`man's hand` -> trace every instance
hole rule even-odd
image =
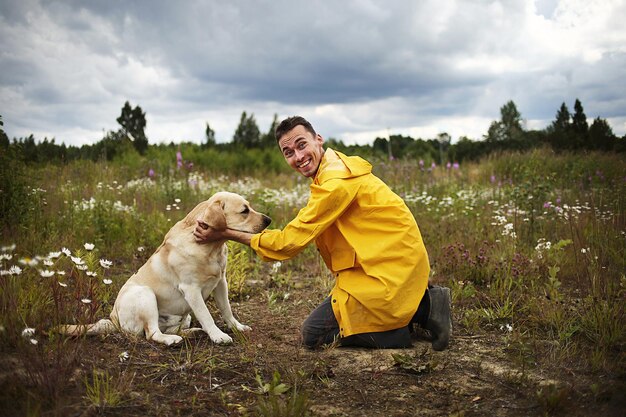
[[[197,225],[193,233],[194,236],[197,243],[207,243],[226,239],[224,231],[220,231],[212,228],[206,223],[200,220],[197,220]]]
[[[206,243],[218,241],[231,240],[250,246],[252,233],[230,229],[218,230],[213,228],[209,225],[201,220],[197,220],[197,225],[193,233],[194,236],[197,243]]]

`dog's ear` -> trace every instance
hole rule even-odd
[[[216,230],[224,230],[227,228],[226,219],[224,214],[222,202],[218,200],[214,202],[208,206],[205,212],[204,221],[212,228]]]

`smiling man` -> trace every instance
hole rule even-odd
[[[198,242],[228,239],[249,245],[266,261],[278,261],[292,258],[314,241],[325,263],[335,277],[335,285],[330,294],[309,316],[302,326],[303,343],[311,348],[337,341],[344,346],[358,346],[380,348],[411,347],[411,333],[415,324],[431,332],[433,349],[442,350],[448,346],[451,329],[450,292],[448,288],[428,286],[429,264],[427,253],[416,221],[403,200],[378,178],[372,174],[372,166],[362,158],[343,154],[323,147],[324,140],[303,117],[295,116],[284,120],[277,127],[275,133],[279,147],[287,163],[296,171],[312,180],[309,202],[283,230],[266,230],[255,235],[233,230],[217,231],[200,222],[194,233]]]

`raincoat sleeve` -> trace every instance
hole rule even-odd
[[[276,261],[288,259],[294,257],[338,218],[354,200],[359,186],[349,179],[331,179],[320,185],[312,184],[310,198],[307,204],[298,214],[296,218],[286,225],[283,230],[266,230],[258,234],[253,235],[251,241],[251,247],[264,261]]]

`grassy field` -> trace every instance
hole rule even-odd
[[[108,316],[119,288],[152,254],[169,228],[199,202],[224,189],[244,195],[257,210],[272,216],[275,229],[287,223],[307,201],[309,181],[290,174],[262,172],[247,177],[221,176],[199,166],[177,166],[175,152],[153,172],[147,159],[109,163],[76,162],[65,166],[27,167],[4,156],[0,170],[2,229],[0,240],[0,412],[1,416],[134,415],[254,415],[281,416],[526,415],[623,416],[626,369],[626,160],[615,154],[557,154],[540,149],[531,153],[495,155],[477,164],[445,167],[406,161],[375,162],[375,173],[406,201],[421,228],[432,265],[431,282],[452,287],[455,334],[449,350],[435,353],[426,339],[418,334],[412,349],[374,351],[333,347],[311,352],[300,346],[299,325],[333,286],[332,278],[312,247],[286,263],[263,263],[246,247],[229,243],[229,285],[235,314],[254,329],[228,346],[214,346],[205,335],[170,348],[120,335],[86,338],[65,338],[48,331],[58,323],[87,323]],[[223,328],[211,302],[209,308]]]

